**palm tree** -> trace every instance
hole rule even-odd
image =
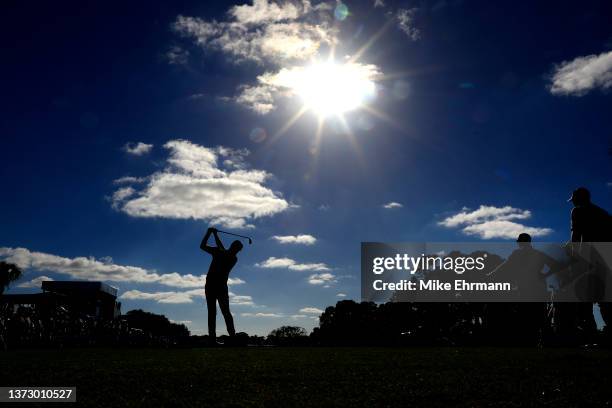
[[[2,295],[5,289],[7,289],[10,283],[18,279],[22,276],[22,271],[17,265],[1,261],[0,260],[0,295]]]

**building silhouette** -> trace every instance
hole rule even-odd
[[[112,320],[118,318],[121,314],[121,303],[117,301],[117,289],[103,282],[87,281],[43,281],[41,285],[42,293],[30,294],[7,294],[0,296],[0,303],[14,309],[26,306],[42,311],[51,310],[62,307],[71,313],[77,315],[85,315],[102,320]]]

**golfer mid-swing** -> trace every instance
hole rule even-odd
[[[207,274],[205,288],[205,293],[208,312],[208,324],[210,341],[213,345],[216,344],[216,302],[219,301],[219,306],[224,317],[229,335],[233,337],[235,334],[235,330],[233,320],[229,306],[229,295],[227,283],[229,274],[237,261],[237,253],[243,248],[243,244],[236,239],[227,251],[218,235],[218,231],[214,228],[208,228],[200,246],[202,250],[212,255],[212,260]],[[213,235],[216,243],[216,247],[208,246],[208,240],[211,234]]]

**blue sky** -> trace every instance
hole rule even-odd
[[[241,253],[230,287],[238,330],[263,334],[285,323],[314,327],[319,310],[343,298],[359,298],[359,245],[361,241],[450,241],[511,239],[517,231],[530,231],[538,240],[563,241],[569,237],[569,205],[565,201],[574,187],[586,185],[599,205],[611,210],[611,136],[612,38],[610,2],[557,3],[453,1],[421,2],[344,2],[300,2],[259,0],[252,3],[185,2],[132,4],[102,2],[4,6],[2,32],[9,45],[3,52],[2,179],[6,195],[0,202],[0,257],[22,264],[27,273],[11,292],[37,291],[27,285],[34,278],[105,280],[119,288],[124,312],[136,307],[163,314],[199,333],[205,330],[205,309],[201,290],[210,259],[197,248],[209,224],[253,236],[255,242]],[[303,78],[303,68],[327,59],[333,49],[336,66],[350,66],[350,73],[376,89],[349,111],[322,116],[310,108],[287,126],[305,104],[304,91],[330,92],[345,77]]]

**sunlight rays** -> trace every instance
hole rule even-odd
[[[298,119],[304,115],[308,109],[306,106],[302,106],[302,108],[291,117],[275,134],[271,137],[270,142],[273,142],[288,131],[297,121]]]
[[[312,112],[317,121],[312,141],[308,149],[313,161],[313,167],[309,173],[310,177],[315,173],[320,153],[322,140],[329,131],[325,126],[327,122],[335,122],[342,130],[337,133],[346,139],[357,158],[356,162],[363,166],[366,160],[357,136],[353,130],[350,122],[356,119],[362,120],[364,114],[377,119],[395,129],[406,132],[392,117],[374,106],[377,98],[381,95],[392,95],[393,86],[385,87],[383,83],[412,75],[410,72],[383,74],[377,65],[361,62],[364,56],[392,25],[391,19],[377,31],[351,56],[343,58],[337,57],[338,51],[337,44],[330,44],[325,57],[320,55],[308,64],[300,66],[285,67],[276,73],[265,75],[260,79],[263,83],[284,91],[287,96],[299,97],[300,107],[268,141],[273,142],[289,131],[308,112]],[[360,111],[364,113],[356,117],[351,113]],[[372,127],[361,127],[370,131]]]

